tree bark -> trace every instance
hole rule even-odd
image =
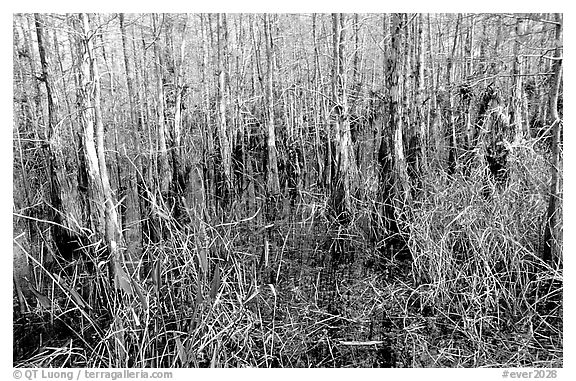
[[[48,118],[47,132],[46,136],[48,143],[49,154],[48,155],[48,169],[50,177],[50,191],[52,207],[52,219],[56,224],[51,225],[53,237],[61,255],[67,256],[72,254],[66,252],[70,241],[74,239],[72,232],[74,228],[67,220],[78,216],[71,216],[70,199],[71,196],[70,187],[66,174],[61,135],[57,126],[57,111],[56,98],[53,96],[55,89],[50,62],[48,56],[47,41],[44,28],[44,22],[39,14],[34,15],[40,61],[42,73],[40,79],[45,85],[46,91]]]
[[[332,194],[335,210],[338,218],[343,221],[349,218],[352,209],[351,200],[351,193],[353,190],[353,181],[355,174],[354,162],[352,159],[352,147],[350,125],[348,106],[348,100],[345,61],[345,14],[332,14],[333,38],[333,63],[332,84],[333,108],[335,123],[335,138],[337,169],[337,173]]]
[[[317,179],[317,184],[321,185],[328,186],[330,182],[328,176],[324,176],[325,169],[322,162],[321,153],[322,141],[320,132],[321,130],[321,120],[322,100],[320,92],[321,88],[322,78],[320,60],[320,55],[317,38],[317,14],[312,14],[312,39],[314,54],[314,112],[314,124],[315,150]]]
[[[520,55],[521,40],[524,33],[522,20],[519,17],[516,22],[515,30],[516,34],[513,47],[513,52],[512,75],[513,79],[512,96],[511,102],[512,106],[511,120],[515,142],[521,141],[526,135],[525,121],[522,120],[523,93],[522,68],[522,58]]]
[[[280,192],[280,188],[278,170],[278,162],[276,144],[276,140],[274,106],[273,77],[274,63],[274,50],[271,24],[269,14],[264,14],[264,34],[266,42],[266,57],[267,61],[266,80],[265,99],[267,135],[267,152],[268,156],[267,167],[267,188],[270,196],[277,196]]]
[[[401,49],[403,36],[403,20],[404,18],[402,14],[393,14],[390,27],[392,36],[390,53],[388,57],[386,79],[387,86],[390,90],[389,117],[388,122],[390,138],[390,142],[389,146],[393,149],[393,158],[394,184],[398,201],[397,208],[402,208],[410,199],[410,187],[406,162],[404,154],[403,131],[404,127],[402,117],[403,113],[401,100],[402,100],[401,88],[402,90],[401,61],[402,53]]]
[[[429,105],[429,114],[428,121],[431,146],[434,147],[434,157],[436,162],[441,163],[441,158],[443,157],[444,145],[444,139],[440,131],[440,124],[441,114],[439,111],[437,93],[438,95],[438,77],[440,71],[435,63],[435,54],[436,52],[434,48],[430,14],[427,14],[427,24],[428,46],[430,65],[430,83],[431,93]]]
[[[177,194],[181,194],[184,192],[186,180],[185,178],[185,165],[182,154],[182,103],[185,90],[184,85],[184,63],[186,40],[187,18],[181,33],[182,37],[178,51],[174,53],[173,57],[174,65],[174,89],[175,93],[174,112],[173,139],[173,144],[171,148],[173,163],[173,184]]]
[[[218,127],[221,159],[223,176],[222,189],[222,196],[225,205],[228,202],[232,191],[232,170],[231,143],[227,117],[227,71],[226,60],[227,38],[226,15],[219,13],[217,19],[217,24],[218,64]]]
[[[142,236],[140,202],[138,189],[141,184],[138,178],[142,173],[140,154],[140,143],[139,118],[137,114],[137,107],[136,100],[138,97],[134,89],[134,71],[129,56],[125,25],[124,14],[120,13],[119,18],[125,69],[130,111],[129,111],[131,127],[129,127],[134,145],[135,159],[129,160],[128,169],[128,192],[126,200],[126,242],[127,246],[126,257],[126,262],[127,271],[131,274],[135,274],[138,278],[138,264],[141,260],[142,248]],[[129,155],[128,150],[124,154]]]
[[[203,136],[203,145],[204,175],[206,191],[206,206],[208,210],[214,210],[215,205],[214,198],[216,190],[215,185],[215,155],[213,127],[210,104],[211,92],[211,83],[209,73],[209,60],[210,52],[208,42],[209,27],[205,24],[210,21],[206,19],[206,15],[200,14],[202,48],[201,77],[203,95],[202,99],[203,105],[204,122],[205,126],[202,130]]]
[[[417,41],[416,86],[416,95],[417,113],[416,117],[417,127],[418,143],[420,147],[420,154],[417,159],[418,167],[422,169],[426,168],[426,164],[428,148],[428,131],[424,112],[425,108],[425,59],[424,50],[423,27],[423,15],[419,13],[417,23],[417,33],[416,37]]]
[[[458,166],[458,153],[459,149],[458,144],[458,135],[456,123],[455,102],[454,98],[453,79],[454,75],[453,71],[456,52],[458,44],[461,20],[461,15],[458,14],[455,28],[455,32],[451,52],[447,60],[446,79],[446,89],[448,97],[448,128],[444,135],[447,138],[449,150],[448,157],[448,173],[454,173]]]
[[[549,197],[545,223],[544,240],[543,260],[552,265],[560,261],[561,250],[558,227],[559,213],[559,204],[561,201],[560,179],[561,169],[561,149],[560,151],[562,122],[559,116],[558,109],[558,99],[562,76],[562,60],[563,50],[562,45],[563,19],[561,14],[555,14],[555,42],[556,46],[554,56],[553,75],[549,101],[549,122],[552,127],[552,153],[550,193]]]
[[[157,116],[158,124],[157,132],[158,144],[158,181],[160,193],[163,197],[167,196],[170,184],[171,174],[171,170],[169,164],[166,138],[167,134],[165,116],[164,69],[164,64],[160,44],[160,40],[161,30],[158,25],[158,14],[153,15],[153,32],[155,37],[154,46],[156,77]]]
[[[104,137],[104,132],[101,109],[100,82],[100,77],[93,48],[92,32],[87,14],[79,14],[77,22],[78,27],[77,42],[79,63],[80,67],[78,73],[80,86],[77,93],[82,132],[84,163],[88,182],[89,208],[91,225],[95,236],[94,241],[103,240],[106,244],[108,252],[111,258],[110,265],[111,274],[115,275],[116,286],[119,287],[118,271],[122,262],[121,253],[118,246],[122,244],[122,234],[118,224],[118,219],[116,209],[116,202],[111,191],[109,182],[105,156]]]

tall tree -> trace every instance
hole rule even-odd
[[[348,218],[352,208],[351,203],[351,191],[353,191],[355,172],[355,162],[352,158],[352,146],[348,105],[347,83],[345,61],[345,43],[346,39],[345,30],[345,14],[335,14],[332,14],[333,40],[333,60],[332,83],[332,91],[335,133],[335,140],[337,151],[336,161],[337,169],[337,174],[333,188],[332,196],[336,212],[339,217]]]
[[[549,120],[552,130],[552,152],[550,193],[549,197],[545,223],[543,259],[547,262],[550,263],[559,259],[555,257],[560,253],[558,243],[558,222],[560,217],[559,213],[560,195],[561,152],[560,147],[562,122],[559,116],[558,109],[558,102],[562,73],[563,51],[562,43],[563,25],[563,20],[562,15],[557,13],[555,16],[555,47],[553,69],[553,75],[551,85],[549,103]]]
[[[266,72],[265,99],[267,135],[267,153],[268,157],[267,166],[267,185],[270,196],[277,196],[280,192],[280,188],[278,170],[278,163],[276,143],[276,136],[275,127],[273,79],[274,65],[274,49],[271,23],[269,14],[264,14],[264,31],[266,50],[267,69]]]
[[[93,31],[87,14],[81,13],[75,22],[77,29],[77,49],[79,86],[77,90],[79,113],[82,129],[83,151],[85,168],[81,168],[86,174],[88,184],[89,213],[91,226],[95,234],[95,242],[102,240],[106,243],[106,247],[111,259],[111,271],[115,276],[116,286],[120,287],[122,281],[119,277],[123,276],[122,264],[123,258],[118,246],[122,244],[122,233],[119,226],[116,208],[116,201],[111,191],[105,157],[104,136],[104,130],[101,106],[100,76],[93,47]]]
[[[459,40],[460,28],[462,16],[458,13],[455,29],[451,52],[447,59],[446,70],[446,88],[448,99],[447,108],[448,106],[448,121],[447,130],[445,133],[448,143],[449,150],[448,161],[448,169],[450,172],[454,172],[458,165],[458,135],[455,109],[454,88],[454,63],[456,59],[456,53]]]
[[[186,33],[188,24],[188,16],[186,15],[182,29],[180,33],[181,37],[180,46],[173,52],[172,65],[174,69],[174,107],[173,140],[171,149],[173,161],[173,183],[176,191],[180,194],[184,191],[186,180],[184,171],[185,163],[183,162],[182,135],[182,125],[183,117],[182,113],[183,103],[183,99],[186,89],[184,81],[186,37]]]
[[[136,99],[137,101],[137,96],[134,86],[134,70],[130,59],[125,22],[125,17],[123,13],[119,13],[119,20],[123,50],[127,89],[128,90],[130,123],[130,134],[132,137],[135,155],[135,159],[130,161],[128,168],[128,193],[126,199],[126,214],[125,219],[127,232],[126,233],[127,253],[126,263],[129,273],[138,276],[137,268],[141,259],[142,247],[142,235],[139,189],[142,185],[138,178],[142,175],[142,169],[140,151],[140,141],[141,133],[139,127],[141,119],[138,115]]]
[[[156,80],[155,84],[156,90],[157,135],[158,143],[158,183],[161,196],[167,196],[169,188],[171,176],[171,169],[169,165],[166,136],[167,138],[167,132],[165,114],[165,93],[164,89],[165,75],[164,76],[165,66],[164,59],[161,47],[161,40],[160,36],[162,31],[158,14],[154,14],[152,17],[154,40],[153,42],[154,48]]]
[[[416,63],[415,78],[417,113],[416,112],[417,134],[419,140],[418,145],[419,143],[421,157],[417,159],[421,162],[420,164],[424,166],[427,159],[428,143],[428,132],[425,114],[425,63],[423,25],[423,14],[419,14],[417,20],[416,28],[418,29],[415,37],[417,42],[416,47],[417,56]]]
[[[523,88],[522,56],[520,54],[520,50],[524,33],[524,25],[521,17],[518,17],[516,21],[515,32],[515,37],[513,45],[513,52],[512,75],[513,81],[511,101],[511,122],[515,141],[520,141],[523,137],[527,137],[528,132],[526,128],[527,124],[522,118],[522,110],[524,93]]]
[[[393,158],[394,182],[399,202],[398,206],[402,206],[410,200],[410,187],[404,150],[403,135],[404,125],[402,117],[403,113],[402,104],[402,96],[401,91],[403,87],[402,81],[403,81],[401,60],[402,54],[401,48],[402,46],[406,15],[402,14],[393,14],[390,26],[391,40],[390,54],[387,61],[386,78],[386,84],[390,92],[388,115],[388,134],[390,141],[389,145],[393,150]]]
[[[209,73],[210,58],[210,52],[208,40],[209,29],[207,24],[209,23],[209,16],[202,14],[200,16],[200,24],[202,47],[202,58],[200,67],[202,88],[202,107],[204,118],[204,123],[205,127],[202,129],[203,139],[203,145],[204,177],[206,191],[206,207],[211,210],[215,207],[213,198],[216,193],[215,184],[215,156],[214,137],[212,125],[213,121],[210,104],[212,94],[211,89],[211,85],[213,84],[212,77]]]
[[[61,133],[58,128],[57,99],[54,95],[55,87],[52,71],[52,65],[49,59],[49,52],[43,20],[41,15],[34,14],[39,55],[41,66],[41,73],[40,80],[44,83],[46,91],[48,119],[46,134],[49,152],[48,157],[48,169],[50,177],[50,192],[52,207],[52,220],[56,223],[52,225],[52,232],[56,245],[63,255],[70,255],[64,251],[70,250],[69,243],[73,240],[72,233],[74,228],[68,218],[78,218],[72,215],[72,211],[70,207],[71,197],[70,185],[66,171],[65,162],[63,154],[63,145]]]
[[[227,81],[228,72],[227,63],[227,44],[228,36],[226,21],[226,15],[219,13],[217,17],[217,48],[218,70],[218,130],[222,170],[224,178],[222,184],[223,191],[222,193],[226,203],[233,189],[232,182],[232,153],[231,140],[227,117],[228,90]]]
[[[440,134],[440,125],[441,113],[439,112],[438,91],[438,81],[440,71],[436,63],[435,55],[436,51],[433,42],[432,24],[430,14],[427,14],[427,27],[428,47],[430,67],[429,84],[430,90],[430,100],[428,103],[428,120],[430,140],[430,144],[433,148],[433,156],[436,162],[441,162],[442,154],[444,147],[444,138]]]
[[[317,39],[317,14],[312,14],[312,37],[314,64],[313,88],[314,92],[314,119],[315,154],[316,160],[317,180],[318,184],[322,183],[329,187],[331,182],[330,170],[323,165],[323,161],[321,158],[321,115],[324,101],[321,95],[322,73],[320,58],[319,43]],[[328,145],[327,149],[330,149],[330,145]]]

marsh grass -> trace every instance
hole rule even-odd
[[[14,365],[20,367],[373,367],[481,367],[562,366],[562,262],[554,269],[539,257],[548,188],[548,166],[544,157],[529,145],[515,148],[509,156],[508,184],[495,183],[481,160],[472,163],[467,174],[446,175],[443,171],[427,171],[407,213],[401,214],[401,245],[378,239],[385,228],[383,221],[373,218],[376,205],[371,196],[378,186],[365,186],[354,203],[357,212],[345,227],[331,220],[328,199],[322,192],[301,192],[292,206],[286,206],[271,222],[257,217],[240,223],[205,221],[193,228],[174,219],[168,209],[162,210],[165,238],[145,247],[138,286],[129,283],[118,289],[108,279],[107,265],[89,254],[100,250],[93,247],[66,268],[45,268],[40,261],[30,261],[37,295],[24,314],[14,311]]]

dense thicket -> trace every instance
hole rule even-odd
[[[13,19],[14,283],[14,365],[57,366],[562,366],[562,14],[15,14]]]

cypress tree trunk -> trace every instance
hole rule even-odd
[[[158,17],[155,13],[153,16],[153,28],[155,37],[154,46],[156,76],[156,84],[157,113],[158,123],[157,133],[158,145],[158,184],[161,196],[167,197],[171,176],[171,171],[168,160],[166,136],[167,136],[165,116],[164,69],[164,62],[160,45],[160,38],[161,31],[158,27]]]
[[[223,203],[226,204],[231,196],[232,188],[232,170],[231,143],[227,117],[227,70],[225,58],[227,41],[226,15],[219,13],[217,18],[218,54],[218,127],[221,159],[223,176],[222,189],[222,193]]]
[[[425,110],[425,80],[424,73],[425,61],[423,37],[423,16],[421,13],[418,17],[417,26],[417,45],[416,82],[416,95],[417,113],[416,117],[417,121],[417,134],[419,142],[420,154],[417,158],[418,165],[417,166],[422,172],[426,167],[428,144],[428,134],[426,120],[424,112]]]
[[[120,13],[119,17],[125,67],[130,110],[129,111],[131,125],[130,128],[133,141],[135,155],[134,166],[131,159],[128,168],[128,185],[126,203],[126,230],[127,256],[126,261],[127,269],[130,274],[134,274],[138,277],[137,265],[140,261],[142,252],[142,235],[140,205],[138,188],[142,184],[138,177],[142,173],[142,169],[140,155],[140,146],[139,142],[140,138],[139,123],[136,101],[138,97],[134,89],[134,71],[130,62],[128,48],[126,38],[126,31],[124,19],[124,14]]]
[[[517,143],[524,137],[525,133],[524,123],[522,119],[522,104],[523,100],[522,77],[522,63],[520,55],[520,49],[521,37],[523,34],[523,26],[521,20],[517,19],[515,28],[516,34],[513,49],[512,78],[513,77],[512,97],[511,102],[512,106],[511,121],[513,128],[514,139]]]
[[[42,17],[38,14],[34,14],[39,54],[41,66],[41,75],[40,80],[44,83],[46,91],[48,118],[46,133],[49,151],[48,158],[48,169],[50,177],[50,194],[52,206],[52,219],[56,224],[51,225],[52,233],[57,247],[62,255],[67,257],[71,255],[70,249],[70,243],[74,238],[71,233],[73,226],[71,226],[68,220],[71,216],[72,211],[69,204],[71,195],[69,183],[65,171],[65,166],[61,135],[57,129],[57,106],[56,102],[57,98],[53,96],[55,87],[51,72],[51,65],[48,54],[49,50],[46,46],[47,42]]]
[[[402,23],[403,17],[401,14],[393,14],[392,18],[391,29],[392,36],[390,53],[388,61],[386,77],[387,81],[387,85],[390,90],[389,121],[390,146],[393,152],[394,185],[398,199],[397,207],[401,207],[410,200],[410,187],[405,156],[404,154],[403,131],[404,127],[402,117],[403,113],[401,99],[402,80],[400,58],[402,53],[401,49],[403,36],[403,27]]]
[[[264,14],[264,32],[266,43],[266,53],[267,67],[266,74],[265,97],[266,120],[267,130],[267,152],[268,156],[267,167],[267,188],[270,196],[277,196],[280,192],[280,188],[278,170],[278,162],[276,144],[276,136],[275,127],[273,81],[274,59],[274,50],[271,24],[269,14]]]
[[[553,76],[549,102],[549,122],[552,126],[552,153],[550,193],[546,215],[544,237],[543,260],[551,264],[560,261],[561,248],[558,244],[559,238],[556,234],[559,234],[557,226],[560,217],[558,205],[560,201],[560,187],[561,155],[560,151],[561,137],[561,130],[562,124],[558,112],[558,99],[562,74],[562,16],[556,13],[555,41],[556,45],[554,57],[553,72]]]
[[[185,90],[183,82],[184,78],[184,61],[186,42],[187,19],[185,23],[181,33],[182,37],[178,51],[173,52],[174,82],[175,99],[174,106],[173,140],[171,149],[173,165],[173,185],[177,194],[181,195],[184,191],[186,181],[185,176],[185,165],[182,154],[182,103]]]
[[[352,147],[348,106],[348,97],[346,89],[345,50],[345,15],[341,14],[332,14],[333,28],[333,69],[332,82],[333,106],[335,122],[336,164],[337,171],[335,181],[333,185],[332,197],[336,213],[338,218],[343,221],[348,219],[352,208],[351,203],[351,193],[353,190],[353,181],[355,174],[355,161],[352,160]]]
[[[118,288],[118,276],[123,276],[120,272],[122,260],[121,254],[118,249],[122,242],[122,235],[118,223],[116,208],[116,200],[111,192],[105,158],[104,133],[102,118],[99,73],[93,49],[92,32],[87,14],[81,14],[76,21],[78,58],[80,58],[78,73],[80,85],[77,92],[79,111],[82,128],[83,154],[85,166],[84,170],[87,176],[89,208],[89,217],[92,229],[95,234],[94,243],[103,240],[106,244],[107,250],[111,258],[110,265],[111,274],[116,275],[115,280]]]

